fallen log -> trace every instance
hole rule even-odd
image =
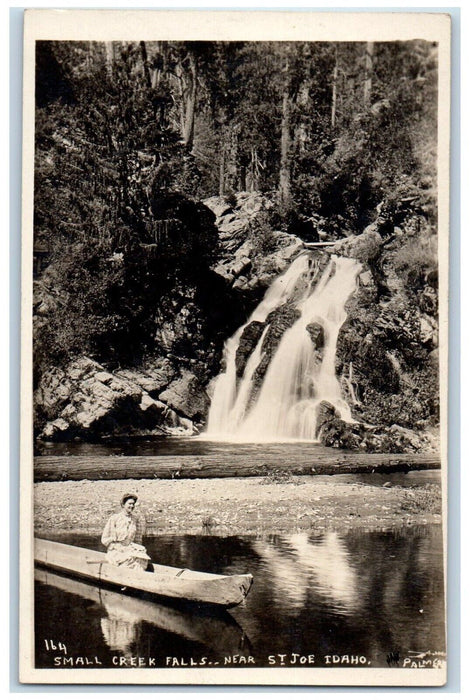
[[[338,453],[338,455],[302,455],[300,463],[295,463],[295,456],[291,463],[288,456],[261,452],[257,455],[222,454],[199,456],[79,456],[39,456],[34,459],[34,481],[140,479],[183,479],[266,476],[277,470],[281,470],[296,475],[320,475],[407,472],[413,470],[441,469],[440,456],[434,453],[416,454],[378,454]]]

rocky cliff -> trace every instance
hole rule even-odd
[[[204,202],[216,216],[216,224],[219,230],[220,246],[219,259],[213,270],[229,282],[235,289],[264,291],[278,274],[284,271],[288,265],[304,248],[304,242],[297,236],[272,229],[269,223],[269,214],[273,203],[265,196],[255,193],[242,192],[235,195],[233,203],[228,203],[224,198],[212,197]]]
[[[336,370],[341,382],[344,396],[351,408],[357,424],[343,425],[328,405],[319,419],[320,438],[325,445],[366,450],[370,452],[413,452],[437,448],[439,427],[439,338],[437,321],[438,297],[437,242],[428,228],[425,217],[411,217],[402,228],[395,227],[392,235],[383,238],[373,225],[361,235],[338,243],[333,251],[361,260],[363,267],[356,293],[347,304],[348,317],[339,334],[336,356]],[[417,226],[422,232],[417,235]]]

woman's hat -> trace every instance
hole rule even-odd
[[[139,500],[138,499],[138,496],[134,494],[130,493],[127,493],[123,495],[123,496],[120,503],[122,507],[126,502],[127,500],[132,499],[135,501]]]

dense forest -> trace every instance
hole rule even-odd
[[[379,253],[366,259],[370,277],[353,302],[338,351],[338,371],[355,383],[354,395],[363,419],[375,423],[385,420],[411,428],[437,423],[437,391],[437,260],[436,157],[437,135],[437,45],[418,40],[411,42],[364,43],[248,42],[36,42],[36,143],[34,220],[35,250],[40,261],[35,282],[35,375],[38,432],[49,421],[65,421],[49,435],[70,435],[71,423],[63,412],[70,397],[70,366],[87,358],[86,377],[94,366],[114,376],[130,369],[160,377],[148,393],[161,412],[172,411],[171,421],[204,422],[208,399],[200,400],[210,380],[219,372],[223,343],[247,317],[270,283],[262,262],[278,251],[281,232],[287,245],[295,239],[308,244],[356,237],[372,226],[383,242]],[[177,394],[193,394],[191,408],[167,395],[172,382]],[[103,418],[96,432],[115,428]],[[249,255],[235,255],[250,241]],[[243,265],[251,271],[237,283]],[[374,343],[363,344],[374,328]],[[138,429],[156,428],[153,420]],[[222,262],[231,274],[220,274]],[[129,414],[130,391],[124,403]]]

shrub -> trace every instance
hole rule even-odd
[[[275,251],[276,243],[274,236],[269,213],[265,211],[261,211],[249,221],[249,231],[248,235],[254,246],[254,251],[256,256],[265,257]]]
[[[404,281],[405,285],[413,289],[423,287],[425,282],[426,274],[436,268],[437,264],[437,241],[434,237],[421,235],[417,237],[410,237],[393,253],[392,260],[396,271]]]
[[[228,189],[226,193],[224,194],[224,198],[226,202],[232,209],[236,208],[237,204],[237,199],[235,191],[232,189]]]

